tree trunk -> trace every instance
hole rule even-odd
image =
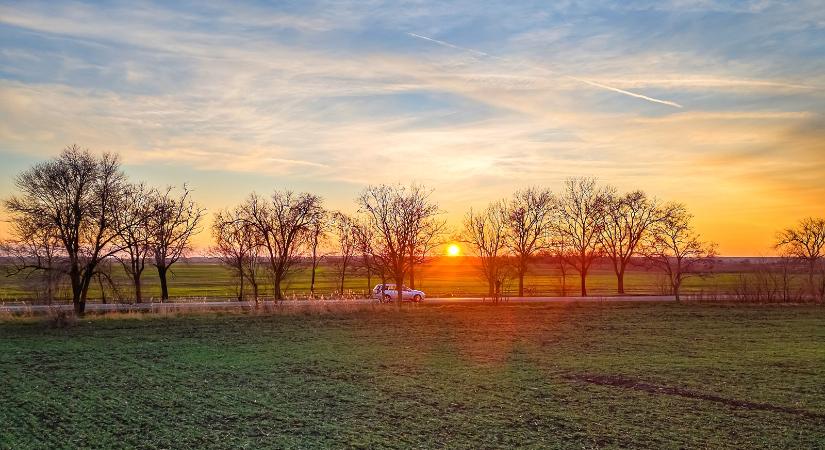
[[[409,271],[410,288],[415,290],[415,285],[414,264],[414,256],[411,254],[409,258],[409,262],[410,266]]]
[[[169,298],[167,278],[167,273],[168,267],[161,265],[160,264],[157,268],[161,286],[161,302],[167,301]]]
[[[240,281],[239,285],[238,302],[243,301],[244,297],[244,286],[245,278],[242,271],[240,273]]]
[[[587,293],[586,282],[587,271],[583,269],[580,273],[581,287],[581,296],[583,297],[587,297]]]
[[[346,270],[346,263],[342,261],[342,267],[340,279],[340,291],[342,298],[344,293],[344,289]]]
[[[314,288],[316,277],[316,265],[315,256],[313,255],[312,267],[311,274],[310,295],[311,298],[314,298]]]
[[[273,285],[274,293],[273,291],[274,299],[277,300],[282,300],[283,298],[281,290],[281,275],[277,273],[276,273],[273,280]]]
[[[617,278],[617,288],[618,292],[620,295],[624,295],[625,293],[624,281],[625,269],[626,268],[622,267],[616,272]]]
[[[523,297],[524,295],[524,280],[526,269],[522,266],[523,267],[519,267],[518,280],[518,293],[519,297]]]
[[[142,295],[141,276],[140,272],[133,275],[133,281],[135,292],[135,299],[136,303],[142,303]]]
[[[85,314],[85,309],[87,301],[88,289],[89,285],[91,281],[91,277],[84,276],[81,278],[79,298],[78,301],[75,305],[75,313],[81,316]]]
[[[396,277],[396,282],[397,300],[398,304],[401,304],[403,297],[403,287],[404,277],[402,274],[400,277]]]
[[[672,282],[672,287],[676,303],[680,301],[680,289],[681,281],[677,279]]]

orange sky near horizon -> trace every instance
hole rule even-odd
[[[431,188],[449,224],[457,229],[465,212],[534,185],[558,191],[566,177],[594,177],[623,191],[641,189],[663,201],[683,202],[694,215],[696,229],[725,256],[772,256],[776,232],[808,216],[825,217],[825,10],[816,0],[716,2],[670,1],[576,2],[486,2],[484,9],[471,2],[338,2],[333,6],[313,2],[208,4],[60,2],[0,2],[0,199],[12,195],[15,175],[71,144],[120,154],[129,177],[157,187],[186,183],[195,189],[194,198],[211,212],[240,203],[250,193],[286,189],[321,194],[329,208],[354,213],[357,194],[369,184],[417,182]],[[194,243],[199,254],[209,246],[209,215]],[[0,211],[0,237],[8,235],[8,227]]]

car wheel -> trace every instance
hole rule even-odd
[[[416,302],[421,302],[422,300],[422,298],[419,294],[415,295],[413,299],[415,303]]]
[[[383,300],[384,298],[384,302],[389,302],[391,301],[391,297],[388,295],[384,295]]]

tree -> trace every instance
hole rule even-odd
[[[784,254],[798,259],[805,262],[808,267],[808,282],[811,293],[815,293],[814,284],[814,276],[816,272],[817,266],[822,258],[825,251],[825,218],[805,218],[799,222],[797,226],[785,229],[778,233],[775,248]]]
[[[379,260],[381,265],[393,278],[397,287],[397,300],[400,304],[402,298],[402,288],[406,275],[413,265],[410,253],[421,240],[421,232],[428,220],[433,220],[439,213],[438,205],[430,200],[430,191],[419,185],[401,186],[380,185],[367,187],[358,198],[359,212],[363,214],[365,224],[374,231],[373,257]]]
[[[158,192],[146,188],[143,184],[126,186],[120,202],[113,215],[114,221],[118,230],[116,240],[121,250],[116,256],[127,274],[132,279],[136,304],[142,302],[141,277],[146,265],[146,261],[152,251],[149,221],[153,213]]]
[[[372,287],[372,274],[383,273],[383,271],[379,266],[379,261],[375,254],[375,243],[376,239],[374,229],[364,220],[360,220],[356,217],[353,218],[353,228],[357,252],[360,254],[360,266],[366,273],[367,289],[366,291],[368,295]]]
[[[443,244],[446,227],[446,221],[438,219],[437,217],[430,217],[423,220],[417,229],[413,233],[413,241],[410,249],[409,258],[409,287],[414,289],[416,285],[415,270],[416,266],[423,264],[426,262],[432,251]]]
[[[536,254],[549,248],[550,242],[548,231],[555,208],[555,202],[551,191],[532,188],[524,190],[517,191],[505,206],[505,223],[506,227],[505,244],[516,260],[516,264],[518,280],[518,296],[524,296],[524,278],[531,260]]]
[[[116,155],[107,152],[98,157],[75,145],[67,147],[57,158],[40,163],[18,175],[14,183],[21,193],[6,200],[4,204],[11,216],[11,222],[41,229],[50,236],[59,240],[62,255],[67,260],[64,269],[70,280],[74,310],[78,314],[84,314],[89,286],[102,262],[122,249],[114,242],[119,233],[114,216],[126,186],[126,179]]]
[[[310,296],[314,298],[316,277],[317,268],[323,256],[322,254],[319,258],[318,250],[320,243],[326,236],[329,225],[329,219],[326,212],[321,212],[315,220],[310,226],[309,239],[309,245],[311,252],[311,273]]]
[[[213,238],[215,243],[212,252],[226,265],[232,269],[239,282],[238,301],[242,301],[245,296],[245,280],[249,281],[252,287],[253,298],[257,305],[259,294],[259,285],[257,276],[259,253],[261,242],[259,235],[253,227],[242,219],[243,215],[242,209],[238,208],[219,211],[215,216],[212,227]]]
[[[488,294],[496,302],[501,294],[500,287],[506,272],[507,206],[504,201],[497,201],[490,204],[487,208],[480,212],[476,212],[471,209],[465,216],[463,223],[463,229],[460,240],[470,246],[474,255],[478,257],[482,276],[488,284]]]
[[[324,213],[321,197],[307,193],[295,193],[291,191],[275,191],[268,201],[253,193],[242,206],[243,214],[243,221],[253,227],[259,235],[266,255],[273,280],[274,297],[279,300],[283,298],[281,286],[299,261],[299,249],[309,241],[314,225]]]
[[[156,195],[149,220],[150,244],[154,258],[154,265],[157,269],[160,280],[162,302],[169,299],[167,275],[169,270],[184,254],[190,247],[191,239],[199,230],[199,224],[204,215],[205,210],[199,207],[191,198],[192,191],[187,185],[183,185],[182,192],[176,196],[173,188],[169,187],[162,193]]]
[[[603,220],[601,226],[600,243],[605,255],[610,258],[617,281],[617,289],[619,294],[625,294],[624,275],[632,257],[636,254],[640,244],[649,231],[650,227],[660,220],[662,212],[657,202],[648,198],[644,192],[638,190],[618,196],[613,188],[606,190],[603,213]]]
[[[337,248],[335,253],[338,253],[337,266],[340,295],[344,294],[345,279],[348,269],[355,254],[359,247],[358,242],[358,234],[357,225],[354,219],[349,215],[339,212],[333,213],[331,222]]]
[[[566,262],[579,273],[581,282],[581,296],[587,296],[586,281],[587,274],[593,262],[599,255],[599,239],[603,226],[603,217],[605,202],[605,191],[598,187],[594,178],[570,178],[565,181],[564,189],[558,200],[558,213],[553,227],[558,239],[563,240],[570,251],[566,253]]]
[[[715,244],[702,241],[701,236],[694,231],[691,224],[692,216],[682,204],[670,204],[665,207],[661,220],[657,221],[652,227],[643,249],[643,255],[654,265],[662,269],[668,277],[672,292],[676,300],[680,301],[680,289],[685,279],[690,277],[702,275],[712,268],[715,255]]]
[[[61,242],[52,229],[42,227],[40,223],[22,219],[14,221],[12,234],[16,236],[17,240],[0,242],[0,254],[10,258],[10,263],[5,266],[7,276],[22,275],[33,284],[36,292],[40,293],[39,288],[45,287],[44,297],[49,305],[54,301],[59,282],[66,271],[64,266],[65,258],[61,257]]]

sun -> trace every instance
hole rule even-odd
[[[450,256],[458,256],[460,252],[460,250],[459,246],[455,244],[452,244],[448,246],[447,251],[447,255]]]

